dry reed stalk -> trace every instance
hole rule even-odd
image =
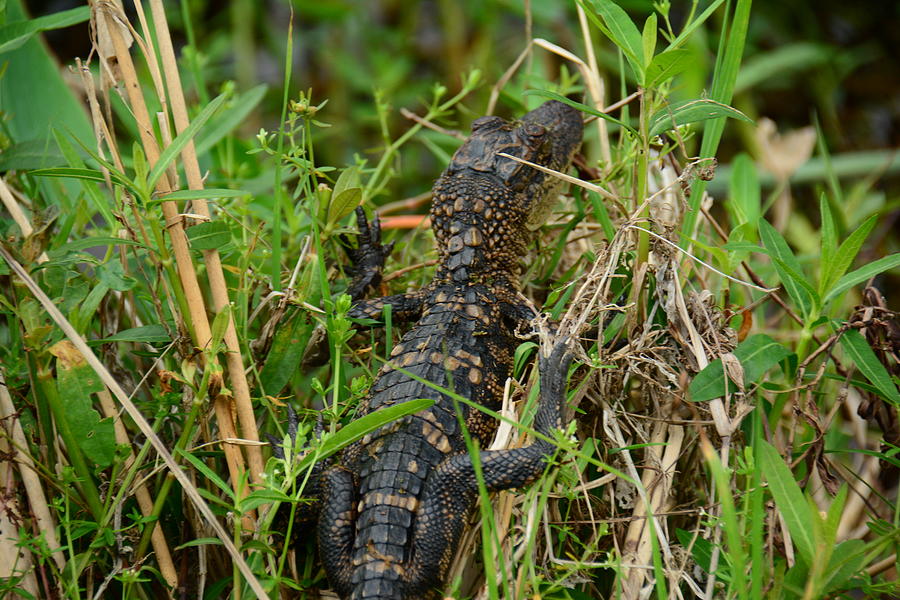
[[[221,525],[184,470],[180,467],[159,437],[116,380],[53,302],[24,269],[4,248],[0,245],[0,258],[4,259],[12,271],[23,282],[51,319],[61,330],[124,408],[140,431],[146,437],[197,510],[219,539],[250,587],[261,600],[269,597],[242,556],[229,535]]]
[[[167,86],[172,113],[177,133],[180,134],[190,125],[178,68],[162,0],[151,0],[150,5],[156,33],[156,39],[162,60],[163,73]],[[231,388],[243,438],[259,442],[259,436],[243,362],[240,345],[235,328],[233,317],[229,315],[227,327],[223,338],[227,349],[225,356]],[[219,312],[231,304],[219,254],[215,249],[203,251],[215,311]],[[203,181],[193,139],[182,150],[182,159],[189,189],[194,190],[203,189]],[[250,467],[250,480],[261,485],[264,468],[261,449],[258,444],[249,444],[244,447]],[[206,199],[194,199],[192,203],[193,210],[209,220],[210,214]]]
[[[37,580],[34,573],[32,554],[25,546],[20,543],[17,521],[21,518],[21,510],[18,503],[12,465],[17,461],[5,460],[0,463],[0,493],[4,499],[0,511],[0,578],[7,580],[20,576],[18,586],[35,597],[39,596]],[[21,427],[6,386],[2,369],[0,369],[0,423],[14,430],[18,435],[3,431],[4,435],[0,436],[0,453],[7,456],[19,454],[17,447],[20,441],[24,443]],[[33,466],[24,464],[31,459],[23,451],[19,464],[19,469],[22,474]],[[39,530],[40,525],[35,523]]]
[[[9,395],[2,369],[0,369],[0,419],[12,418],[11,428],[12,448],[19,456],[19,472],[28,498],[30,511],[35,515],[36,527],[44,536],[52,557],[58,568],[62,570],[66,563],[55,530],[56,525],[49,509],[44,491],[36,472],[34,463],[27,451],[28,446],[18,418],[14,417],[16,410]],[[2,177],[0,177],[0,199],[20,229],[24,238],[30,236],[33,232],[32,226]],[[12,524],[0,523],[0,528],[3,532],[2,538],[13,535]],[[48,260],[47,254],[43,251],[36,260],[39,264]],[[11,480],[5,473],[0,479],[0,485]],[[10,576],[8,571],[0,569],[0,576]],[[4,556],[13,556],[17,553],[1,552]],[[24,585],[31,586],[27,581]]]
[[[648,446],[645,451],[645,463],[639,486],[639,492],[632,514],[634,518],[630,523],[622,545],[622,562],[623,570],[618,587],[622,588],[622,599],[637,600],[648,575],[645,565],[651,564],[652,552],[651,536],[656,534],[666,559],[670,558],[662,521],[657,515],[666,511],[674,478],[674,473],[685,431],[681,426],[669,425],[659,420],[654,426]],[[652,530],[648,525],[650,519],[655,520]]]
[[[153,127],[131,56],[120,29],[120,25],[128,25],[125,16],[110,5],[94,5],[94,10],[99,13],[96,18],[105,22],[113,45],[117,62],[127,93],[130,106],[135,118],[145,155],[151,168],[159,160],[160,150],[153,132]],[[194,343],[200,348],[207,348],[211,340],[211,332],[204,301],[192,259],[183,221],[175,201],[162,201],[162,207],[166,228],[169,233],[178,274],[186,297],[193,326]],[[214,407],[221,438],[237,438],[230,408],[230,397],[224,394],[215,394]],[[234,489],[238,489],[245,467],[240,448],[223,443],[223,449]],[[167,174],[162,174],[155,189],[163,197],[175,190]],[[210,389],[217,390],[221,388],[221,381],[211,381]]]

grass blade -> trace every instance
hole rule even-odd
[[[813,564],[814,556],[814,544],[812,536],[813,524],[809,506],[806,501],[790,470],[777,450],[767,442],[760,440],[758,450],[760,462],[760,467],[766,479],[775,502],[784,519],[793,540],[800,554],[807,565]]]

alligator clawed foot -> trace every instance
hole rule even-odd
[[[299,418],[296,412],[291,405],[287,405],[287,422],[288,426],[287,431],[290,441],[291,447],[295,447],[297,438],[299,422]],[[284,440],[280,439],[269,433],[264,433],[272,448],[273,455],[280,460],[285,460],[285,449]],[[322,419],[319,416],[319,421]]]
[[[363,298],[368,290],[376,287],[381,283],[385,261],[393,249],[395,243],[382,244],[380,222],[376,215],[370,224],[362,207],[356,207],[357,226],[359,231],[356,237],[357,243],[355,248],[351,245],[349,236],[341,235],[343,246],[353,264],[353,278],[347,289],[347,293],[355,300]]]

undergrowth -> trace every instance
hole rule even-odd
[[[387,315],[385,329],[370,330],[348,319],[344,244],[356,205],[379,214],[388,239],[397,243],[381,291],[396,294],[428,283],[435,260],[431,233],[422,217],[431,185],[477,115],[519,115],[550,97],[571,103],[587,118],[585,142],[567,188],[523,264],[524,293],[557,324],[519,346],[493,449],[522,444],[537,400],[535,354],[553,332],[580,338],[568,388],[573,424],[554,439],[559,448],[543,477],[527,489],[483,496],[455,559],[446,595],[459,598],[890,598],[898,589],[898,320],[884,296],[884,274],[900,266],[900,255],[871,240],[897,202],[879,192],[877,170],[893,170],[892,157],[877,156],[848,184],[836,170],[848,157],[832,156],[818,120],[786,142],[748,111],[747,86],[809,57],[808,48],[740,70],[752,18],[750,0],[694,2],[674,19],[668,1],[627,13],[611,0],[585,0],[553,8],[537,2],[514,33],[522,53],[499,65],[492,31],[507,27],[500,3],[476,12],[469,4],[439,3],[448,24],[477,13],[476,48],[466,63],[461,32],[448,26],[443,59],[456,77],[421,84],[407,55],[386,53],[405,33],[392,32],[369,56],[381,88],[373,92],[350,52],[327,30],[302,29],[287,15],[274,45],[283,44],[280,118],[263,128],[265,86],[252,87],[255,43],[247,24],[255,5],[235,1],[227,40],[238,48],[234,81],[216,82],[223,43],[187,4],[169,16],[186,43],[175,57],[161,1],[127,14],[105,3],[29,20],[10,2],[0,36],[3,129],[0,230],[0,413],[1,417],[0,598],[312,597],[327,586],[308,522],[311,467],[374,429],[428,404],[418,399],[354,420],[354,411],[401,331]],[[35,36],[90,19],[94,54],[72,74],[84,97],[76,100]],[[318,34],[334,43],[334,58],[365,107],[334,88],[333,98],[292,75],[294,52],[328,53]],[[724,131],[733,124],[761,133],[723,169],[716,164]],[[819,171],[802,189],[817,201],[812,215],[800,214],[792,177],[814,162]],[[285,431],[287,405],[300,412],[299,432]],[[275,457],[262,432],[282,440],[286,456]],[[322,2],[324,18],[346,6]]]

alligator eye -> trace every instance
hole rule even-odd
[[[482,129],[498,127],[505,122],[502,118],[495,116],[485,116],[479,118],[472,122],[471,128],[472,132]]]
[[[542,125],[534,123],[528,123],[523,126],[523,130],[525,134],[531,137],[535,138],[544,136],[547,132],[546,128]]]

